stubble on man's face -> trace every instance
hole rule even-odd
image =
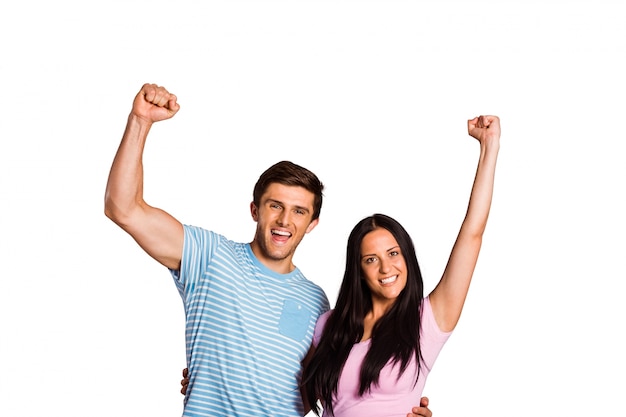
[[[255,240],[260,251],[261,256],[275,262],[280,262],[292,258],[298,245],[303,238],[297,239],[294,235],[290,236],[288,240],[289,244],[277,246],[273,241],[272,236],[271,229],[264,226],[260,220],[257,225]]]
[[[296,249],[307,232],[311,229],[314,195],[302,187],[287,186],[280,184],[272,184],[262,198],[260,208],[252,205],[253,217],[257,223],[257,227],[253,244],[253,250],[256,256],[267,266],[281,273],[289,272],[296,267],[291,263]]]

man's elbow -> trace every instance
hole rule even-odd
[[[130,211],[128,210],[124,210],[110,198],[107,196],[105,197],[104,212],[105,216],[119,226],[123,228],[129,223]]]

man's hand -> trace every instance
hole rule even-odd
[[[145,83],[135,98],[131,114],[150,124],[173,117],[177,113],[180,108],[175,95],[170,93],[163,87],[153,84]]]
[[[432,413],[428,407],[429,401],[430,400],[426,397],[422,397],[420,401],[420,406],[418,407],[413,407],[412,409],[412,413],[407,414],[407,417],[432,417]]]
[[[184,368],[182,372],[183,378],[181,381],[181,385],[182,387],[180,391],[184,396],[186,393],[187,387],[189,383],[188,372],[188,368]]]

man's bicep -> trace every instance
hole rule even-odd
[[[179,270],[181,261],[184,241],[184,229],[182,224],[176,219],[168,213],[160,209],[151,207],[145,207],[134,214],[127,224],[122,226],[133,238],[146,253],[163,265],[170,269]]]

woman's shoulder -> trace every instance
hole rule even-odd
[[[315,346],[317,346],[324,330],[327,321],[330,316],[334,310],[330,309],[319,316],[316,323],[314,331],[314,337],[313,342]]]
[[[332,313],[333,313],[334,309],[330,309],[320,315],[317,320],[318,326],[320,326],[321,325],[323,327]]]

